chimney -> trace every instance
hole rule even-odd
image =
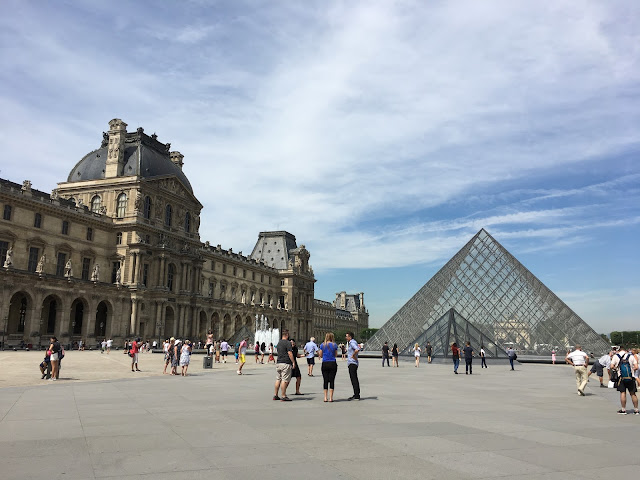
[[[183,165],[183,161],[184,155],[183,155],[178,151],[172,151],[174,152],[170,152],[170,157],[171,161],[181,169],[182,169]]]
[[[106,162],[105,173],[105,178],[113,178],[121,175],[124,163],[124,146],[127,132],[126,130],[127,124],[120,119],[111,119],[109,123],[108,142],[107,146],[108,150],[108,154]]]
[[[364,298],[364,293],[362,292],[359,293],[360,301],[360,310],[364,312],[365,311]]]

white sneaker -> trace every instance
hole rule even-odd
[[[242,373],[239,369],[237,372],[238,375],[242,375]]]

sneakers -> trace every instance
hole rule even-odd
[[[584,392],[579,390],[578,393],[579,396],[585,396],[585,393]]]
[[[640,415],[640,411],[638,410],[634,410],[634,415]]]
[[[354,396],[349,397],[348,400],[349,401],[356,400],[360,400],[360,396],[352,395]]]
[[[273,398],[274,401],[276,401],[280,400],[280,397],[276,395],[274,395]]]
[[[609,388],[603,384],[600,384],[600,388]]]
[[[238,375],[242,375],[242,373],[239,369],[237,372]]]
[[[285,396],[286,397],[282,397],[280,400],[284,402],[288,402],[292,401],[289,397]]]
[[[623,415],[626,415],[627,414],[626,410],[621,410],[623,409],[619,410],[618,409],[617,414]]]

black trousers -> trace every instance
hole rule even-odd
[[[349,374],[355,398],[360,396],[360,387],[357,373],[358,367],[358,365],[354,364],[349,364],[348,366]]]
[[[472,359],[465,359],[465,366],[466,372],[472,373]]]
[[[385,359],[387,363],[387,366],[391,366],[389,364],[389,356],[383,354],[382,361],[382,365],[384,368]]]
[[[323,389],[334,389],[335,378],[337,373],[337,362],[333,361],[323,361],[321,365],[321,372],[323,376]]]
[[[481,368],[484,367],[484,368],[488,368],[486,363],[486,359],[485,357],[481,357],[481,362],[482,360],[481,367]]]

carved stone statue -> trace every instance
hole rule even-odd
[[[73,277],[72,267],[71,260],[69,259],[66,264],[64,270],[64,276],[65,278],[69,278]]]
[[[13,248],[11,247],[10,246],[6,253],[6,258],[4,264],[4,268],[12,268],[13,266]]]
[[[241,303],[244,304],[246,303],[246,292],[244,289],[242,292],[241,299]]]
[[[272,296],[269,300],[269,308],[273,308],[273,299]]]
[[[285,308],[284,306],[285,310],[288,310],[288,303],[289,302],[285,301]]]
[[[84,203],[82,199],[83,198],[78,198],[77,203],[77,207],[81,208],[84,207]]]
[[[32,186],[31,181],[29,180],[24,180],[22,184],[22,186],[21,190],[24,191],[31,192]]]
[[[57,200],[59,197],[58,191],[57,189],[53,189],[50,195],[50,199],[53,200]]]
[[[252,292],[251,297],[251,304],[252,306],[255,305],[255,292]]]
[[[115,283],[119,285],[121,282],[121,267],[119,267],[116,273],[116,281]]]
[[[46,254],[43,254],[40,258],[36,267],[36,270],[34,271],[40,275],[44,274],[44,266],[46,262]]]
[[[100,270],[99,264],[96,263],[94,266],[91,277],[91,281],[96,282],[100,281],[99,280],[99,276]]]

